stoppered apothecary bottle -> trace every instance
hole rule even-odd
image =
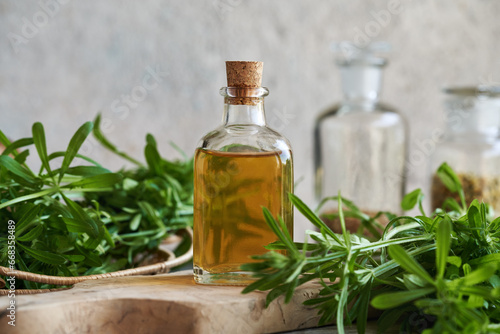
[[[444,162],[451,166],[462,183],[467,205],[474,199],[490,204],[497,214],[500,212],[500,86],[482,86],[478,87],[465,87],[444,89],[446,94],[445,107],[447,119],[444,137],[437,145],[431,160],[431,166],[433,173]],[[432,181],[432,210],[442,206],[447,197],[454,197],[460,203],[458,195],[451,194],[437,176],[433,174]]]
[[[249,257],[267,252],[264,246],[278,239],[264,220],[262,207],[268,208],[274,217],[282,217],[290,233],[293,234],[293,210],[287,194],[293,191],[293,173],[292,152],[288,140],[266,125],[264,106],[264,98],[269,92],[267,88],[261,86],[263,62],[252,62],[232,61],[226,63],[228,87],[221,88],[220,92],[224,99],[223,124],[202,138],[195,154],[194,179],[194,280],[200,284],[245,285],[252,281],[251,275],[240,270],[240,265],[254,261]]]
[[[352,201],[367,214],[372,216],[380,211],[401,212],[400,204],[404,194],[405,178],[405,163],[407,144],[407,128],[404,119],[395,109],[384,104],[379,101],[381,87],[382,71],[387,62],[385,59],[374,55],[374,51],[383,51],[389,46],[385,44],[376,44],[363,48],[358,48],[353,44],[342,41],[340,49],[345,52],[339,54],[337,61],[340,71],[344,100],[325,111],[317,117],[314,130],[315,180],[316,197],[317,201],[330,196],[337,196],[339,189],[342,196]],[[320,213],[327,224],[336,232],[341,232],[339,221],[334,219],[338,205],[332,201],[330,206],[325,206]],[[350,230],[355,230],[359,227],[360,221],[348,219],[347,225]]]

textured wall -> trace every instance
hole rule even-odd
[[[339,76],[329,47],[332,41],[360,39],[387,40],[394,46],[385,75],[383,100],[399,108],[407,117],[411,126],[411,164],[408,188],[426,185],[428,169],[422,154],[434,130],[444,127],[441,88],[448,85],[500,82],[499,44],[500,32],[500,2],[494,0],[356,1],[349,0],[327,1],[253,1],[231,0],[200,1],[146,0],[141,1],[1,0],[0,5],[0,103],[1,129],[12,138],[29,136],[32,123],[41,119],[46,127],[49,151],[64,149],[72,133],[84,122],[92,119],[101,110],[107,122],[106,132],[111,140],[134,156],[141,157],[146,133],[155,134],[164,155],[178,157],[168,142],[173,141],[188,153],[192,153],[200,137],[219,124],[222,113],[222,100],[217,90],[225,84],[225,60],[264,60],[264,84],[272,91],[266,102],[269,123],[291,139],[295,154],[296,179],[303,178],[296,192],[308,202],[312,202],[312,127],[316,113],[340,99]],[[113,168],[120,168],[124,163],[89,141],[85,147],[86,153]],[[302,239],[302,225],[297,230],[297,238]]]

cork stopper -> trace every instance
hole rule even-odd
[[[226,61],[226,65],[227,79],[228,87],[249,88],[254,88],[261,87],[262,76],[263,66],[263,62],[257,61]]]

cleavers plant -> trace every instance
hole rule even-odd
[[[402,332],[445,333],[500,333],[500,217],[493,220],[492,213],[487,204],[475,200],[466,207],[462,186],[455,173],[447,164],[442,164],[437,172],[444,184],[452,191],[460,193],[461,204],[450,198],[442,208],[427,216],[422,207],[423,193],[418,189],[405,196],[402,203],[403,210],[409,210],[418,205],[421,215],[396,217],[385,212],[390,221],[379,238],[371,240],[362,234],[351,234],[345,227],[344,215],[360,218],[365,226],[374,226],[374,219],[362,213],[356,206],[339,195],[325,200],[334,200],[338,202],[338,209],[343,234],[334,234],[324,223],[318,215],[292,193],[290,197],[295,206],[318,230],[305,232],[315,243],[294,243],[281,220],[274,217],[264,208],[266,220],[280,240],[266,247],[272,251],[254,258],[261,261],[244,265],[241,269],[253,272],[259,279],[244,289],[244,293],[256,290],[270,290],[267,296],[267,304],[281,295],[285,295],[285,302],[290,301],[296,287],[312,280],[320,280],[322,287],[318,296],[304,303],[310,305],[315,305],[321,315],[320,324],[337,323],[339,333],[345,333],[344,325],[356,322],[358,333],[365,333],[370,306],[383,311],[378,318],[377,329],[382,334],[398,323]],[[283,255],[272,250],[287,249],[287,255]]]
[[[12,142],[0,131],[0,142],[7,148],[0,154],[0,265],[7,267],[8,220],[15,221],[15,257],[17,269],[34,273],[58,276],[75,276],[104,273],[137,266],[143,258],[156,251],[163,239],[185,227],[192,226],[193,166],[191,158],[180,161],[170,161],[160,157],[155,139],[148,133],[144,150],[146,166],[119,150],[105,138],[100,129],[100,114],[93,123],[88,121],[78,129],[71,139],[65,151],[48,153],[43,125],[36,122],[32,128],[32,137],[20,139]],[[133,163],[135,167],[113,173],[89,157],[77,154],[91,131],[102,145],[118,155]],[[33,144],[41,162],[41,169],[36,173],[27,165],[26,159]],[[48,285],[24,281],[16,288],[50,288]],[[183,252],[190,242],[186,238],[180,247],[179,252]],[[75,165],[75,158],[79,158],[79,164]],[[60,167],[55,169],[56,162]]]

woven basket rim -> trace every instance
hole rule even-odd
[[[193,233],[191,228],[180,229],[178,233],[187,233],[191,240],[191,245],[188,251],[178,257],[171,251],[166,249],[159,249],[158,252],[168,256],[168,260],[135,268],[127,269],[109,273],[72,277],[56,276],[42,275],[18,270],[12,271],[8,268],[0,266],[0,275],[5,276],[12,276],[18,279],[41,283],[56,285],[71,285],[88,280],[94,280],[108,278],[112,278],[128,276],[143,275],[162,273],[166,272],[170,269],[185,263],[191,259],[193,255]],[[64,290],[69,288],[58,288],[54,289],[16,289],[16,294],[27,294],[42,293],[46,292]],[[10,290],[4,289],[6,283],[0,278],[0,296],[8,294]]]

